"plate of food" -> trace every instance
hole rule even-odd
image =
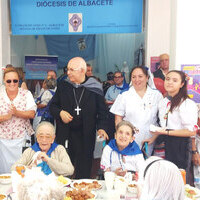
[[[0,177],[0,184],[10,184],[12,181],[11,176],[12,175],[8,173],[6,174],[1,174]]]
[[[187,184],[185,186],[185,194],[186,200],[192,200],[190,199],[195,200],[200,199],[200,190],[197,188],[191,186]]]
[[[0,193],[0,200],[6,200],[7,198],[8,197],[4,194]]]
[[[67,178],[68,177],[64,177],[61,175],[57,177],[57,181],[62,184],[64,185],[62,186],[67,186],[71,184],[71,179]]]
[[[64,200],[75,200],[79,199],[84,200],[94,200],[97,196],[97,194],[93,191],[91,191],[79,189],[68,188],[65,194],[66,194],[66,198],[65,196]]]
[[[81,180],[76,180],[71,183],[70,185],[72,188],[84,190],[97,190],[102,188],[102,184],[96,180],[88,179],[79,179]]]

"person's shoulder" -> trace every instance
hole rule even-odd
[[[55,150],[58,151],[66,151],[66,148],[62,145],[58,144],[58,145]]]

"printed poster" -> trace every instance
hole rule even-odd
[[[188,93],[191,99],[195,101],[196,103],[200,103],[200,64],[196,65],[192,65],[194,64],[190,65],[181,65],[181,70],[185,72],[190,78],[188,82]]]

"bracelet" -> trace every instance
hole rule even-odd
[[[192,154],[197,154],[198,152],[199,151],[196,150],[192,151]]]

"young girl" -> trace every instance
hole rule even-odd
[[[123,176],[125,175],[127,171],[135,172],[139,171],[139,167],[143,166],[144,160],[143,155],[137,144],[134,140],[135,127],[133,127],[131,123],[127,121],[121,121],[117,126],[116,128],[115,139],[111,140],[108,145],[106,145],[103,151],[103,152],[101,160],[101,167],[104,171],[108,171],[109,170],[114,172],[118,175]]]
[[[196,133],[197,121],[197,108],[196,103],[189,99],[187,92],[187,80],[184,72],[176,70],[171,70],[166,76],[164,85],[167,92],[168,96],[163,99],[159,104],[159,114],[160,124],[163,129],[152,133],[159,135],[163,135],[162,138],[165,144],[165,158],[175,164],[180,168],[186,169],[188,166],[190,161],[189,158],[189,138],[194,137]]]

